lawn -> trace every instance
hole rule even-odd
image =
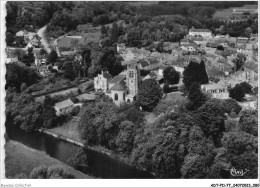
[[[65,137],[69,138],[76,141],[84,143],[82,142],[84,142],[80,137],[79,130],[78,132],[77,126],[79,119],[79,117],[73,117],[71,120],[61,126],[53,128],[54,129],[48,129],[48,131],[56,134],[61,135]]]
[[[80,172],[56,159],[52,158],[44,153],[34,149],[28,147],[20,143],[15,141],[9,140],[5,145],[5,155],[6,153],[5,161],[5,165],[6,177],[13,177],[17,174],[24,173],[28,176],[32,169],[42,165],[50,166],[51,165],[60,165],[65,167],[68,171],[70,173],[74,175],[76,179],[92,179],[93,177],[87,175]]]

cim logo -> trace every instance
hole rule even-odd
[[[245,175],[249,170],[247,169],[243,170],[239,169],[239,170],[234,168],[234,167],[230,170],[230,174],[233,176],[240,176],[241,177]]]

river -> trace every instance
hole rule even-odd
[[[11,140],[17,141],[27,146],[44,152],[50,156],[59,160],[67,164],[67,160],[73,155],[75,147],[80,147],[71,143],[61,140],[55,138],[51,136],[39,132],[27,133],[23,131],[16,128],[9,128],[13,126],[8,126],[7,132],[8,136]],[[135,168],[125,164],[104,154],[99,153],[88,149],[87,152],[89,166],[89,170],[86,172],[82,172],[88,174],[97,178],[108,179],[154,179],[155,177],[149,173]]]

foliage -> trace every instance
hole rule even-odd
[[[14,63],[6,65],[6,77],[5,75],[6,80],[6,84],[5,88],[7,89],[9,87],[15,87],[18,92],[20,91],[21,87],[21,86],[24,82],[27,86],[30,86],[35,83],[37,83],[40,79],[40,77],[38,73],[34,70],[28,67],[24,66],[22,66],[16,63]]]
[[[86,149],[79,148],[75,148],[73,153],[74,153],[72,157],[68,159],[68,163],[76,169],[80,171],[85,172],[87,171],[89,167],[88,164],[88,159],[86,151]]]
[[[192,60],[187,67],[185,69],[183,73],[183,82],[186,88],[189,89],[193,82],[197,82],[199,84],[207,84],[208,82],[208,77],[206,72],[205,65],[203,61],[201,61],[201,63],[192,62]]]
[[[71,80],[72,81],[74,80],[76,76],[75,72],[73,68],[73,62],[69,61],[68,61],[64,63],[64,78],[67,79]]]
[[[252,92],[252,88],[253,88],[250,84],[246,82],[243,82],[239,84],[242,88],[245,94],[251,94]]]
[[[236,84],[235,87],[234,86],[231,90],[230,88],[229,95],[229,96],[237,101],[242,101],[245,96],[245,93],[243,88],[240,84]]]
[[[158,103],[162,97],[162,90],[159,85],[155,80],[151,79],[147,79],[143,81],[140,86],[137,98],[138,102],[138,103],[142,108],[143,110],[147,111],[151,111]]]
[[[257,111],[245,110],[247,111],[243,111],[239,121],[239,126],[241,130],[246,132],[255,136],[258,136],[258,115]]]
[[[116,144],[119,149],[120,152],[131,152],[133,147],[134,133],[134,126],[133,122],[129,121],[122,121],[120,125],[119,126],[120,131],[119,132],[116,140]]]
[[[99,144],[111,149],[115,147],[116,137],[118,135],[120,122],[121,123],[125,118],[126,117],[122,114],[118,114],[117,111],[115,104],[111,103],[103,102],[99,102],[95,103],[92,103],[84,107],[78,126],[81,136],[85,141],[86,139],[86,143],[93,144]]]
[[[71,111],[71,115],[73,116],[77,116],[80,110],[80,107],[79,106],[75,106]]]
[[[206,98],[205,94],[201,91],[200,86],[200,85],[195,82],[190,86],[188,93],[188,98],[190,102],[187,105],[187,109],[191,110],[195,110],[199,108],[201,106],[206,102]]]
[[[32,179],[73,179],[75,178],[74,175],[70,174],[64,167],[56,165],[57,166],[53,165],[54,166],[48,166],[50,167],[44,166],[40,166],[36,168],[33,169],[29,176],[31,180]]]
[[[50,128],[55,126],[56,124],[56,111],[53,106],[54,106],[54,103],[50,96],[46,96],[43,103],[42,111],[43,127],[46,128]]]
[[[55,50],[53,49],[50,53],[50,55],[49,53],[46,60],[47,64],[53,64],[57,61],[58,57],[58,56]]]
[[[165,81],[166,84],[178,84],[179,82],[180,77],[180,73],[176,71],[173,67],[167,67],[167,68],[163,70],[163,74]]]

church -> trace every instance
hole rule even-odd
[[[136,98],[137,92],[138,94],[138,89],[140,82],[140,71],[137,64],[129,64],[128,66],[127,64],[127,69],[122,72],[118,75],[113,78],[112,77],[108,72],[101,72],[103,73],[96,75],[98,76],[94,78],[94,87],[96,92],[102,92],[111,97],[116,105],[119,105],[124,102],[129,103],[133,102]]]

